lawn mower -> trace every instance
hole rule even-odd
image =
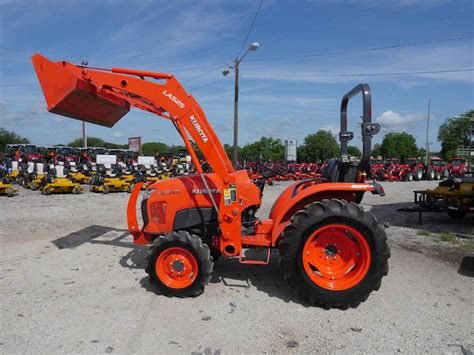
[[[11,167],[9,167],[9,172],[7,176],[10,181],[16,181],[16,180],[20,174],[20,171],[19,162],[15,160],[12,160],[11,163]]]
[[[116,155],[98,155],[97,158],[98,169],[96,173],[91,177],[90,184],[90,191],[95,192],[100,192],[106,194],[113,192],[131,192],[132,188],[131,183],[121,178],[116,166]]]
[[[80,194],[83,190],[80,184],[73,182],[68,178],[66,176],[63,162],[59,162],[59,165],[51,167],[41,181],[41,183],[38,188],[43,195],[49,195],[59,193],[67,193]]]
[[[43,163],[36,163],[35,170],[32,176],[29,184],[31,189],[34,190],[38,190],[45,176],[44,165]]]
[[[241,264],[265,264],[269,262],[272,249],[278,249],[284,280],[309,304],[346,309],[366,300],[371,292],[380,288],[382,279],[387,273],[390,254],[384,230],[373,215],[354,202],[365,192],[384,195],[382,187],[374,182],[367,182],[365,178],[370,169],[371,138],[381,129],[379,125],[371,122],[371,94],[368,84],[360,84],[343,97],[341,105],[341,159],[329,162],[325,177],[299,181],[286,188],[276,200],[267,219],[256,218],[256,212],[261,204],[265,185],[251,179],[246,170],[236,171],[198,103],[171,74],[121,68],[103,69],[76,65],[65,61],[53,62],[36,53],[32,60],[50,112],[105,126],[111,127],[134,107],[153,113],[171,121],[183,140],[197,173],[159,181],[148,186],[140,203],[144,225],[139,229],[136,213],[141,183],[136,184],[130,197],[127,212],[129,230],[136,245],[150,245],[146,259],[146,270],[152,283],[165,295],[183,297],[200,295],[211,278],[214,264],[219,255],[237,258]],[[347,108],[350,98],[362,93],[363,111],[361,130],[363,145],[362,157],[358,166],[348,161],[347,144],[355,135],[347,130]],[[195,142],[212,172],[204,172],[191,140]],[[252,248],[264,251],[265,258],[253,258],[245,252]]]
[[[13,197],[15,194],[19,192],[19,190],[12,185],[9,180],[6,173],[6,170],[2,169],[0,169],[0,195],[5,195],[9,197]]]
[[[448,215],[454,218],[462,218],[469,213],[474,213],[474,178],[470,172],[471,176],[466,176],[460,179],[452,177],[440,183],[438,187],[426,190],[426,204],[432,206],[441,206],[445,208]]]
[[[86,165],[85,164],[80,168],[79,169],[75,162],[69,162],[68,165],[69,166],[68,173],[68,177],[74,182],[81,184],[89,184],[91,180],[91,176],[89,171]]]

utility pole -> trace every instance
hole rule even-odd
[[[235,80],[234,111],[234,126],[233,149],[233,162],[234,168],[237,168],[238,158],[238,110],[239,88],[239,66],[240,62],[238,58],[236,58],[234,68],[235,76]]]
[[[233,152],[233,162],[234,168],[237,168],[238,160],[238,102],[239,92],[238,94],[239,86],[238,82],[239,78],[239,67],[240,63],[248,53],[250,51],[256,51],[259,47],[259,42],[255,42],[250,44],[250,45],[246,52],[239,58],[237,57],[233,66],[226,68],[222,73],[225,77],[229,74],[231,69],[234,69],[235,75],[235,85],[234,108],[234,129]]]
[[[429,159],[429,129],[430,113],[431,99],[429,99],[428,102],[428,111],[427,118],[426,137],[426,151],[425,164],[428,165]]]
[[[468,151],[468,171],[473,171],[471,160],[471,156],[472,140],[473,133],[474,127],[474,118],[472,117],[470,117],[470,133]]]
[[[82,121],[82,125],[83,141],[83,147],[86,148],[87,148],[87,137],[86,126],[86,122],[84,121]]]

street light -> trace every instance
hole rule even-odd
[[[238,155],[238,94],[239,88],[238,84],[239,76],[239,66],[241,61],[242,61],[249,51],[256,51],[259,47],[259,42],[252,42],[244,54],[240,58],[236,58],[233,66],[230,66],[221,73],[226,76],[230,73],[231,69],[234,69],[235,75],[235,82],[234,105],[234,130],[233,151],[233,163],[234,167],[237,167]]]

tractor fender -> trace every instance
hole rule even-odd
[[[307,205],[325,199],[342,199],[351,202],[355,202],[357,198],[357,193],[369,191],[374,194],[378,194],[382,196],[385,194],[382,186],[374,182],[370,183],[319,183],[312,181],[301,181],[289,186],[283,191],[274,203],[270,212],[269,218],[275,222],[272,231],[272,246],[276,246],[279,238],[285,226],[289,223],[292,216],[298,211],[302,209]]]
[[[127,209],[127,219],[128,229],[130,233],[134,239],[134,243],[139,244],[147,244],[148,242],[144,235],[143,231],[139,228],[138,223],[136,207],[137,202],[143,183],[144,182],[139,182],[135,184],[135,185],[131,193],[128,204]]]

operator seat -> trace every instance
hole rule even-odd
[[[328,164],[324,173],[324,178],[329,182],[338,182],[339,180],[341,162],[339,160],[335,159],[331,159]]]
[[[37,163],[36,166],[36,171],[38,175],[43,175],[44,173],[44,164],[42,163]]]
[[[331,159],[329,162],[327,167],[325,171],[324,178],[329,182],[356,182],[357,176],[358,164],[355,162],[348,162],[344,163],[339,160],[335,159]]]
[[[65,178],[66,176],[64,172],[64,164],[63,162],[59,162],[59,165],[55,166],[54,170],[56,178]]]

